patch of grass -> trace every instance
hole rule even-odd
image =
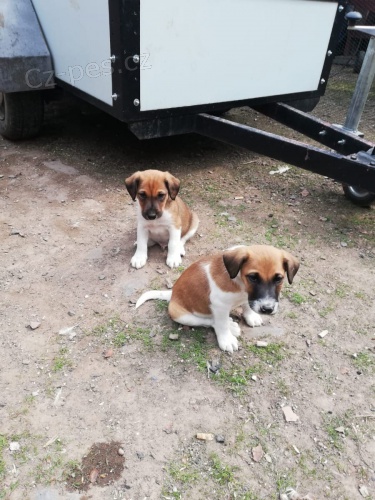
[[[222,464],[217,454],[213,453],[210,457],[210,463],[211,475],[214,480],[220,485],[226,485],[234,481],[235,477],[234,478],[234,473],[238,468],[231,466]]]
[[[8,443],[8,439],[4,435],[0,435],[0,479],[4,477],[6,468],[5,462],[3,458],[3,450],[7,447]]]
[[[105,324],[95,327],[91,332],[92,335],[99,337],[102,341],[107,343],[109,342],[116,347],[120,348],[126,344],[129,339],[138,340],[142,342],[145,348],[150,348],[153,344],[150,335],[150,328],[135,327],[131,325],[126,325],[122,320],[117,317],[115,317],[108,320]]]
[[[129,330],[128,337],[142,342],[143,346],[148,349],[152,347],[153,343],[151,336],[150,338],[151,329],[147,328],[138,327],[134,329],[130,328]]]
[[[197,366],[200,371],[204,371],[207,370],[207,365],[208,351],[211,346],[208,345],[205,338],[206,332],[202,327],[197,329],[192,329],[186,332],[182,330],[178,331],[180,338],[177,340],[173,341],[169,339],[169,333],[178,333],[174,330],[170,331],[167,330],[164,334],[162,342],[162,348],[164,351],[171,348],[175,349],[179,358],[187,362],[189,362]]]
[[[335,295],[339,297],[339,298],[343,298],[347,296],[349,288],[348,285],[342,284],[340,285],[338,285],[335,290]]]
[[[67,348],[64,347],[59,350],[59,354],[58,355],[54,357],[52,365],[52,371],[55,373],[60,371],[64,369],[65,368],[71,368],[73,364],[71,360],[69,360],[67,356],[68,352]]]
[[[286,315],[286,317],[290,318],[291,319],[297,319],[298,317],[298,316],[295,312],[291,311],[292,312],[288,312]]]
[[[360,292],[356,292],[355,291],[354,296],[359,299],[364,300],[367,298],[365,293],[358,291]]]
[[[170,476],[177,482],[183,484],[183,485],[190,484],[194,482],[199,478],[199,474],[197,470],[194,470],[191,464],[178,464],[174,463],[170,465],[168,472]]]
[[[262,367],[258,364],[256,364],[246,368],[246,369],[240,366],[232,366],[227,369],[223,368],[216,374],[214,379],[219,383],[239,396],[243,394],[245,390],[253,375],[261,373],[263,371]]]
[[[80,487],[82,483],[81,482],[81,465],[79,461],[77,460],[69,460],[65,465],[64,469],[63,476],[66,480],[69,478],[77,479],[72,485],[78,490]]]
[[[319,311],[319,315],[324,318],[325,318],[329,315],[328,314],[334,311],[334,307],[332,306],[326,306],[326,307],[322,309]]]
[[[113,345],[118,348],[120,348],[124,346],[126,344],[127,336],[125,332],[126,331],[121,331],[117,333],[113,339]]]
[[[293,303],[293,304],[300,305],[306,302],[308,300],[304,296],[297,292],[291,292],[286,294],[289,301]]]
[[[258,347],[255,345],[248,345],[247,350],[253,354],[258,358],[265,363],[269,365],[274,365],[283,360],[285,356],[284,348],[283,344],[270,343],[265,347]]]
[[[276,478],[276,487],[278,492],[281,493],[285,493],[285,490],[289,487],[296,487],[296,484],[295,473],[294,469],[289,469],[289,470],[278,472]]]
[[[290,393],[290,389],[289,387],[283,379],[278,379],[276,385],[276,386],[278,390],[282,396],[287,397]]]
[[[328,436],[329,442],[333,447],[340,451],[343,450],[343,438],[347,435],[350,424],[350,419],[351,413],[347,412],[340,416],[325,415],[323,419],[323,427]],[[344,428],[345,434],[340,433],[336,429],[342,427]]]
[[[46,485],[51,484],[60,479],[61,472],[63,469],[63,461],[61,456],[57,456],[50,453],[43,457],[39,462],[36,467],[34,471],[34,479],[37,484],[41,484]]]
[[[282,229],[279,224],[277,220],[274,218],[268,222],[268,227],[265,233],[265,240],[269,243],[280,248],[294,248],[296,244],[297,239],[295,237],[291,236],[289,232],[286,234],[281,233]]]
[[[355,367],[359,370],[364,372],[371,373],[375,372],[375,361],[374,356],[372,353],[366,352],[359,352],[355,358],[352,358],[352,361]]]
[[[159,300],[155,300],[154,302],[155,308],[158,313],[165,313],[167,312],[169,303],[167,301]]]

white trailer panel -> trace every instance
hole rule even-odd
[[[317,90],[319,84],[338,4],[334,2],[314,0],[140,0],[140,50],[143,63],[141,68],[140,99],[141,111],[164,109],[242,100]]]
[[[108,0],[32,0],[36,12],[51,53],[56,77],[78,89],[112,106],[112,83],[110,35],[109,13]]]

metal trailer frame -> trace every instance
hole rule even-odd
[[[30,0],[0,0],[0,19],[4,5],[15,21],[8,26],[7,38],[27,36],[24,42],[15,46],[17,51],[7,46],[0,45],[0,121],[4,112],[2,98],[7,95],[47,93],[56,86],[69,91],[128,124],[129,128],[140,140],[186,133],[195,133],[245,148],[332,178],[344,184],[359,187],[375,199],[375,145],[362,139],[350,129],[336,127],[295,108],[311,110],[324,93],[332,64],[335,47],[344,19],[347,0],[320,0],[337,4],[337,11],[322,70],[318,87],[312,91],[193,106],[144,111],[139,104],[141,71],[140,64],[140,0],[109,0],[110,34],[113,100],[112,106],[61,80],[53,71],[52,57]],[[313,139],[330,149],[323,149],[224,119],[215,115],[232,107],[249,106],[279,122]],[[33,68],[33,80],[24,86],[24,75]],[[121,70],[130,59],[133,65],[131,72]],[[31,32],[35,43],[31,45],[27,43]],[[354,197],[353,201],[363,204]]]

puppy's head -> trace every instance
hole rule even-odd
[[[162,216],[165,206],[168,200],[175,200],[179,191],[180,181],[168,172],[163,172],[156,170],[137,171],[125,180],[126,187],[130,195],[134,201],[138,199],[142,215],[147,220],[154,220]]]
[[[286,276],[290,285],[299,268],[299,261],[289,253],[271,246],[264,245],[247,246],[234,247],[225,251],[223,256],[224,264],[228,272],[231,279],[233,279],[237,276],[241,279],[245,286],[250,307],[256,312],[260,313],[273,314],[277,313],[279,296],[285,276]]]

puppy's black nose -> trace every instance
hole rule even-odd
[[[147,218],[150,220],[155,220],[156,218],[157,217],[155,212],[152,212],[147,214]]]
[[[260,308],[260,312],[267,314],[271,314],[273,312],[274,308],[273,306],[267,305],[262,305]]]

